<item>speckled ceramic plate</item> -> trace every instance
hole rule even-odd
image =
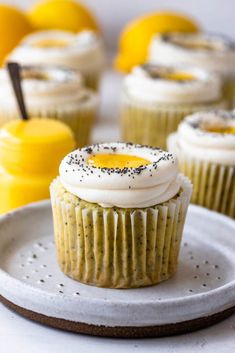
[[[207,326],[219,321],[235,311],[235,222],[229,218],[196,206],[190,206],[183,239],[178,270],[173,278],[159,285],[139,289],[123,290],[98,288],[78,283],[63,275],[57,265],[53,237],[52,219],[49,201],[43,201],[18,210],[0,218],[0,293],[2,302],[23,315],[36,321],[52,326],[72,331],[96,335],[120,337],[136,337],[159,336],[186,332]]]

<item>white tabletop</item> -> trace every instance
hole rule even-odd
[[[231,353],[235,351],[235,315],[224,321],[210,328],[198,331],[190,334],[166,338],[150,339],[117,339],[99,338],[76,334],[69,333],[45,327],[23,318],[7,309],[0,304],[0,353],[65,353],[67,349],[71,353],[89,353],[110,352],[115,353],[126,352],[130,353],[134,352],[149,353],[182,353],[186,352],[195,353],[201,352],[210,353]]]
[[[171,353],[182,353],[186,352],[195,353],[201,352],[208,353],[216,352],[223,353],[231,353],[235,351],[235,315],[224,321],[212,327],[189,334],[167,338],[149,339],[137,339],[127,340],[90,337],[83,335],[69,333],[45,327],[23,318],[7,309],[0,303],[0,353],[64,353],[67,349],[71,353],[79,352],[84,353],[115,352],[135,352],[148,353],[152,352]],[[95,142],[102,141],[120,140],[117,124],[119,91],[120,85],[120,77],[109,70],[105,75],[102,87],[102,107],[101,105],[102,118],[99,124],[94,131],[93,138]]]

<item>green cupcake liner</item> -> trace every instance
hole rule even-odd
[[[191,185],[187,178],[180,176],[181,188],[178,194],[168,202],[148,208],[138,209],[104,208],[96,204],[86,202],[66,191],[61,184],[58,177],[50,186],[54,223],[55,239],[58,262],[62,271],[67,275],[74,279],[84,283],[102,287],[115,288],[132,288],[156,284],[171,277],[176,270],[181,240],[186,214],[191,193]]]
[[[86,71],[82,72],[82,74],[84,79],[84,83],[87,88],[97,91],[99,90],[101,78],[102,72],[101,70],[97,70],[99,71],[87,72]]]
[[[90,143],[90,137],[93,126],[96,119],[97,112],[98,108],[98,100],[91,92],[91,96],[86,100],[73,104],[65,104],[62,108],[61,103],[59,106],[41,107],[40,108],[28,107],[28,111],[30,116],[40,118],[40,117],[58,120],[63,122],[69,126],[73,131],[77,147],[82,147]],[[18,113],[14,107],[7,107],[0,106],[0,126],[9,121],[18,118]]]
[[[230,166],[222,165],[201,160],[197,158],[187,155],[178,148],[174,148],[174,143],[170,142],[171,147],[170,150],[176,153],[179,163],[179,170],[190,179],[193,185],[193,192],[191,202],[207,208],[227,215],[235,219],[235,166]]]
[[[223,85],[223,90],[224,96],[227,101],[228,109],[234,109],[235,107],[235,78],[231,78],[226,80],[225,81]]]
[[[166,150],[166,140],[168,135],[173,132],[176,131],[179,124],[186,116],[198,111],[208,111],[214,109],[221,109],[227,107],[227,102],[223,99],[206,104],[183,105],[163,104],[154,104],[140,103],[126,96],[122,98],[121,117],[122,140],[125,141],[159,147]]]

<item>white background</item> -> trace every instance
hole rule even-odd
[[[111,48],[116,46],[118,33],[128,21],[136,16],[155,10],[179,10],[195,18],[201,25],[204,29],[215,32],[220,32],[231,36],[235,38],[235,0],[82,0],[83,3],[87,4],[96,16],[103,29],[106,41]],[[22,7],[26,7],[35,2],[32,0],[6,0],[3,2],[14,4],[18,4]]]

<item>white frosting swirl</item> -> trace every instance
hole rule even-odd
[[[177,153],[178,150],[191,157],[202,160],[231,166],[235,166],[235,115],[233,112],[221,111],[214,111],[210,112],[204,112],[196,113],[185,118],[183,122],[179,125],[177,133],[172,133],[168,139],[168,149]],[[234,129],[232,133],[212,132],[206,131],[204,127],[210,127],[224,128],[225,127]]]
[[[68,105],[71,108],[76,105],[86,101],[97,100],[97,95],[94,93],[84,88],[81,75],[76,71],[59,67],[54,67],[46,66],[42,67],[36,66],[22,66],[22,86],[27,107],[33,109],[45,107],[47,109],[51,107]],[[16,104],[15,97],[9,77],[8,72],[4,69],[0,69],[0,102],[1,108],[13,106],[16,110]]]
[[[214,71],[224,76],[235,75],[235,44],[228,39],[217,35],[200,34],[170,33],[172,34],[160,35],[155,36],[152,41],[149,48],[149,55],[148,59],[150,63],[169,65],[184,65],[196,67],[206,70]]]
[[[221,84],[220,80],[216,75],[210,74],[198,69],[193,69],[178,67],[171,67],[147,64],[146,65],[135,67],[131,74],[127,75],[124,80],[124,90],[129,96],[141,102],[156,103],[201,103],[214,101],[221,97]],[[196,79],[181,81],[173,80],[165,78],[162,75],[170,73],[182,72],[191,75]]]
[[[140,208],[152,206],[167,201],[176,195],[180,187],[180,181],[178,175],[177,161],[173,155],[156,148],[124,143],[105,143],[91,146],[76,150],[65,157],[60,166],[60,180],[65,189],[73,194],[86,201],[99,204],[103,207]],[[87,159],[94,154],[104,154],[126,154],[140,157],[149,160],[151,164],[137,168],[112,169],[106,168],[98,168],[88,164]]]
[[[45,31],[36,32],[25,37],[18,47],[15,48],[8,58],[8,60],[20,62],[20,64],[53,65],[58,65],[65,66],[70,68],[84,71],[101,70],[103,69],[105,60],[103,44],[100,37],[92,31],[85,30],[76,34],[70,32],[58,30],[49,30]],[[37,44],[44,40],[56,40],[65,42],[67,46],[52,46],[44,47],[37,46]]]

